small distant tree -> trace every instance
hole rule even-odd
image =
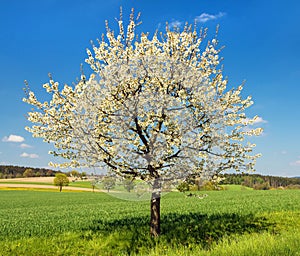
[[[107,190],[107,192],[108,192],[115,187],[116,183],[115,178],[110,176],[105,176],[107,177],[104,177],[102,181],[103,187],[103,188]]]
[[[34,174],[33,170],[29,168],[30,169],[26,169],[23,174],[24,177],[33,177],[34,175]]]
[[[98,182],[98,180],[94,179],[91,181],[91,185],[93,190],[93,193]]]
[[[86,179],[87,175],[86,172],[83,172],[79,174],[79,175],[82,180],[85,179]]]
[[[60,193],[62,191],[62,187],[64,186],[68,186],[69,184],[69,180],[66,174],[59,173],[55,175],[54,182],[55,186],[59,186]]]
[[[15,177],[18,178],[23,178],[23,175],[19,173],[17,173]],[[0,179],[1,177],[1,172],[0,174]]]
[[[71,176],[74,177],[79,177],[79,172],[75,170],[72,170],[70,173]]]
[[[46,176],[50,176],[49,177],[53,176],[53,172],[54,173],[52,170],[48,170],[46,173]]]
[[[129,192],[131,192],[131,190],[133,190],[135,186],[134,181],[134,180],[126,178],[125,180],[124,178],[123,184],[124,188]]]

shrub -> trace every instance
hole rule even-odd
[[[294,189],[292,190],[296,189],[300,189],[300,185],[298,184],[293,184],[289,185],[285,188],[288,189]]]
[[[181,192],[185,192],[190,190],[190,187],[188,183],[186,182],[182,182],[177,186],[177,190]]]
[[[253,189],[258,190],[269,190],[270,188],[270,186],[268,182],[263,182],[265,183],[255,184],[253,187]]]

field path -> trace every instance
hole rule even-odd
[[[0,179],[0,188],[29,188],[48,189],[52,189],[59,190],[59,187],[57,186],[46,184],[45,185],[41,184],[23,184],[11,183],[14,182],[38,182],[53,183],[53,181],[54,177],[34,177],[32,178],[24,178],[4,179]],[[62,190],[63,191],[69,190],[76,191],[92,191],[94,190],[91,188],[85,188],[68,186],[64,186]],[[93,191],[97,192],[103,192],[102,190],[96,189]]]
[[[9,183],[14,182],[38,182],[53,183],[55,177],[29,177],[27,178],[16,178],[4,179],[0,179],[0,181],[1,183],[6,182],[11,182]]]
[[[47,185],[28,184],[20,184],[4,183],[0,183],[0,187],[11,188],[34,188],[51,189],[59,189],[57,186]],[[84,191],[93,191],[92,189],[88,188],[73,187],[69,186],[64,186],[62,190],[62,191],[67,190]],[[102,192],[101,190],[95,189],[95,192]]]

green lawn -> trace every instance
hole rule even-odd
[[[88,188],[92,189],[92,186],[90,181],[78,181],[74,182],[71,182],[70,181],[69,186],[76,187],[84,188]]]
[[[253,190],[253,188],[248,187],[240,185],[222,185],[220,186],[226,190],[233,190],[237,191],[244,190]]]
[[[203,199],[192,197],[186,197],[180,193],[173,192],[163,196],[161,208],[162,234],[158,239],[149,238],[149,201],[131,201],[121,200],[104,193],[91,193],[36,191],[10,191],[0,190],[0,255],[250,255],[300,255],[300,190],[251,191],[247,190],[232,190],[199,192],[199,194],[205,193],[209,195]]]

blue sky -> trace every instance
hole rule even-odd
[[[90,48],[90,40],[96,40],[105,30],[104,20],[109,20],[113,27],[119,14],[119,7],[123,6],[125,19],[133,7],[142,13],[140,31],[152,32],[164,25],[166,21],[180,25],[187,21],[192,24],[196,18],[199,27],[203,26],[209,29],[209,36],[214,36],[216,25],[220,25],[219,37],[220,44],[226,46],[221,54],[224,58],[224,73],[229,79],[229,86],[236,87],[246,79],[244,95],[252,95],[255,103],[247,113],[251,116],[257,115],[261,117],[259,125],[264,128],[264,135],[253,140],[257,144],[256,151],[264,154],[258,161],[256,167],[258,173],[270,175],[291,176],[300,176],[300,137],[299,133],[300,121],[300,88],[299,84],[300,70],[300,29],[300,1],[294,0],[279,1],[255,0],[248,1],[224,0],[209,0],[162,1],[112,0],[108,1],[96,0],[26,0],[1,1],[0,16],[0,115],[1,119],[0,132],[0,164],[42,167],[46,167],[49,161],[54,161],[48,154],[51,146],[43,143],[41,139],[34,139],[23,129],[28,123],[25,116],[31,107],[22,102],[24,81],[28,80],[31,88],[41,98],[45,97],[42,84],[48,81],[48,72],[52,73],[55,80],[70,84],[80,76],[80,65],[86,57],[86,48]],[[84,69],[88,72],[88,65]]]

